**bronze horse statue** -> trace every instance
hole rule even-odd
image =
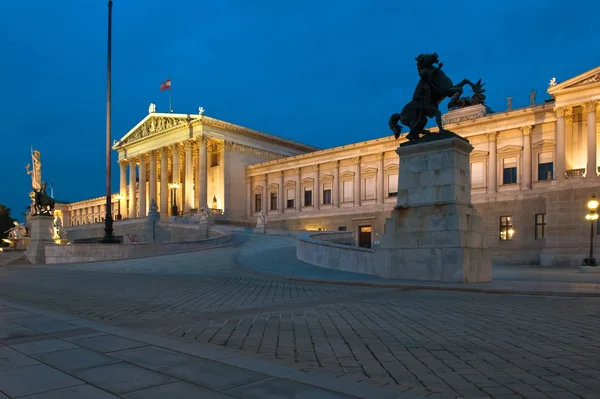
[[[389,126],[394,133],[396,140],[400,136],[402,128],[398,122],[410,128],[406,139],[412,142],[419,140],[421,134],[429,135],[429,131],[424,129],[428,118],[435,118],[440,133],[448,133],[442,126],[441,112],[437,106],[447,97],[452,97],[451,103],[456,103],[463,91],[463,87],[467,84],[471,86],[474,92],[481,91],[481,79],[475,85],[469,79],[464,79],[455,86],[450,78],[441,70],[443,64],[439,61],[437,54],[421,54],[416,58],[418,71],[420,78],[411,101],[405,105],[400,114],[394,114],[390,117]]]
[[[35,190],[34,201],[34,207],[36,215],[50,215],[54,209],[55,205],[55,200],[46,193],[46,182],[41,182],[41,188],[39,191]]]

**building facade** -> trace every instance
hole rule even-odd
[[[151,200],[155,200],[162,215],[173,215],[173,205],[178,204],[178,213],[191,214],[204,203],[217,210],[223,221],[253,225],[260,211],[267,215],[269,227],[302,230],[354,231],[358,246],[376,247],[384,228],[384,221],[395,205],[398,188],[398,157],[394,150],[404,139],[394,140],[393,136],[322,150],[200,115],[180,115],[151,113],[113,146],[119,154],[121,182],[119,195],[115,195],[113,214],[131,218],[145,216]],[[582,260],[589,245],[589,225],[585,220],[585,202],[600,187],[598,141],[599,124],[597,110],[600,99],[600,67],[558,84],[552,83],[548,90],[553,99],[541,104],[492,114],[485,106],[473,106],[449,112],[444,116],[446,128],[466,137],[474,147],[471,158],[472,201],[483,217],[486,228],[488,246],[492,248],[497,262],[522,264],[573,265]],[[69,215],[70,225],[90,222],[103,214],[102,198],[67,205],[64,213]]]

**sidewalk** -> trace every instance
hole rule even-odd
[[[143,399],[163,398],[184,399],[188,398],[221,399],[231,398],[260,399],[276,398],[347,399],[357,398],[414,399],[424,397],[399,393],[404,387],[381,388],[365,383],[354,383],[336,379],[325,374],[314,374],[244,356],[239,350],[208,345],[182,343],[158,337],[7,302],[0,300],[0,398],[55,399],[108,399],[112,398]],[[435,394],[430,398],[443,398]]]
[[[267,249],[259,253],[245,254],[236,258],[234,268],[247,273],[267,277],[308,282],[403,289],[421,289],[520,295],[600,297],[600,274],[580,274],[577,269],[546,269],[542,267],[518,266],[508,266],[494,267],[493,274],[493,281],[489,283],[451,283],[386,279],[368,275],[325,268],[309,264],[297,259],[295,244],[286,247]]]

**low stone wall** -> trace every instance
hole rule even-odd
[[[299,235],[296,248],[296,252],[297,258],[307,263],[318,266],[339,270],[366,274],[384,277],[389,276],[381,276],[377,269],[376,254],[376,250],[352,246],[337,242],[347,242],[353,239],[353,232],[319,232],[317,233],[307,233]]]
[[[86,244],[56,245],[49,245],[45,247],[46,264],[56,264],[90,262],[138,258],[184,252],[202,248],[208,245],[218,245],[223,244],[231,240],[232,236],[231,232],[226,231],[219,229],[210,229],[210,238],[206,238],[202,240],[172,243],[148,244]]]

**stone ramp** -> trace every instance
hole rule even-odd
[[[30,264],[26,257],[25,251],[8,251],[4,252],[0,252],[0,266],[6,266],[24,264]]]

